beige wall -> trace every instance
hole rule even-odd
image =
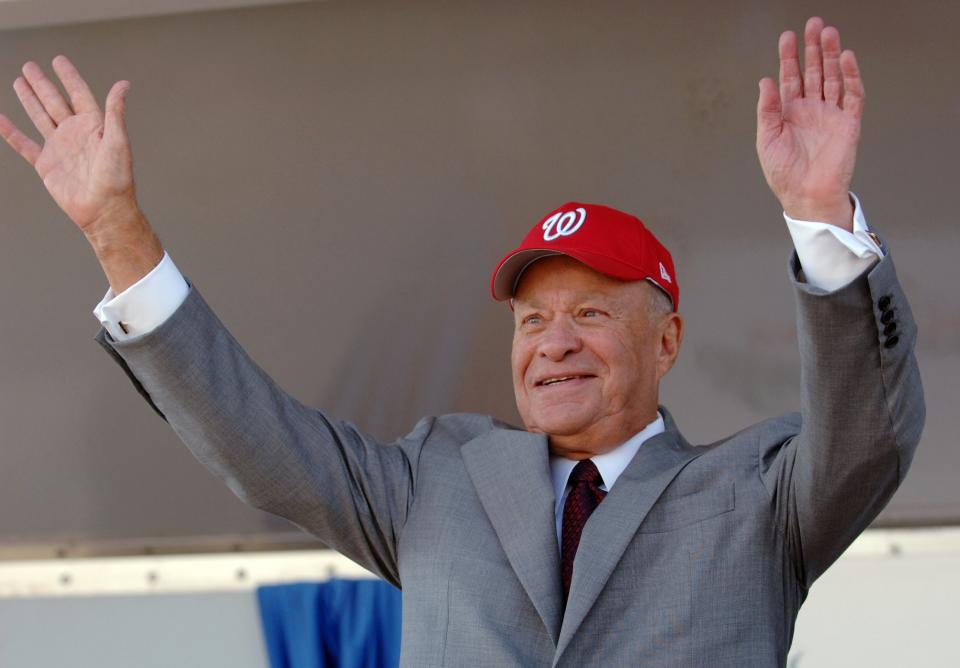
[[[13,80],[22,61],[70,54],[100,92],[119,77],[133,80],[129,117],[143,206],[174,258],[257,360],[294,395],[387,439],[403,433],[423,414],[468,410],[516,420],[508,369],[510,322],[506,309],[488,298],[489,270],[539,215],[569,199],[603,202],[634,212],[652,227],[675,255],[688,331],[680,361],[665,383],[663,398],[692,442],[709,442],[799,403],[792,298],[785,275],[789,241],[776,203],[764,184],[752,149],[756,80],[776,71],[775,44],[780,29],[801,27],[808,6],[782,2],[377,3],[343,1],[7,32],[0,38],[0,73]],[[289,531],[285,523],[245,508],[197,465],[91,339],[97,326],[89,312],[107,287],[91,253],[18,156],[0,151],[0,258],[0,540],[6,543]],[[920,360],[927,389],[929,423],[914,471],[884,517],[889,521],[960,518],[957,393],[953,388],[960,371],[960,312],[956,295],[958,239],[953,202],[960,97],[955,86],[959,10],[945,3],[851,2],[828,15],[859,55],[868,88],[867,118],[855,186],[872,224],[889,240],[921,328]],[[0,108],[23,120],[10,87],[1,87]]]

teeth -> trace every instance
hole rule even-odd
[[[566,376],[568,377],[563,377],[550,379],[543,382],[543,385],[549,385],[574,379],[580,376]]]

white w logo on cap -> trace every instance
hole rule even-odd
[[[573,234],[581,227],[585,220],[586,216],[585,208],[579,207],[573,211],[562,211],[554,214],[545,220],[542,226],[544,232],[543,237],[545,241],[551,241],[563,236],[568,236]]]

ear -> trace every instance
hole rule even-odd
[[[660,326],[660,348],[658,358],[658,378],[662,379],[670,370],[678,357],[683,335],[684,325],[682,317],[677,312],[670,312],[663,320]]]

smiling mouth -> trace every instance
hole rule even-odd
[[[540,387],[560,385],[572,381],[594,378],[596,376],[590,375],[568,375],[566,376],[561,376],[550,378],[537,382],[536,386]]]

